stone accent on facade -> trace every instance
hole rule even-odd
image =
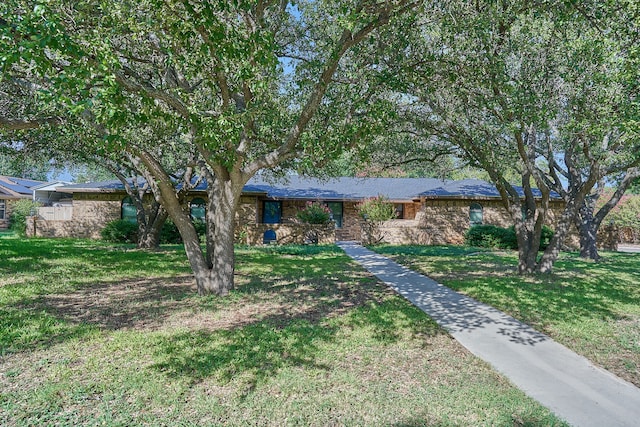
[[[336,230],[336,236],[337,240],[346,241],[361,241],[361,234],[360,217],[357,210],[358,203],[354,202],[343,202],[343,219],[342,228]]]
[[[250,196],[242,196],[236,217],[236,243],[255,245],[263,244],[265,231],[272,230],[276,233],[276,244],[302,244],[314,241],[320,244],[334,243],[336,239],[335,227],[333,223],[322,225],[300,224],[297,219],[297,212],[305,207],[306,201],[302,200],[282,200],[282,222],[277,224],[265,224],[260,222],[263,214],[263,199]]]
[[[489,224],[501,227],[509,227],[512,223],[511,218],[499,200],[426,200],[421,204],[417,204],[419,210],[413,220],[393,220],[385,222],[377,232],[384,237],[381,242],[391,244],[445,245],[452,244],[463,244],[466,231],[471,227],[470,218],[470,207],[472,203],[479,203],[483,209],[483,224]],[[555,202],[548,213],[548,223],[553,226],[562,208],[561,203]],[[571,248],[578,247],[577,232],[573,231],[567,240],[566,245]],[[360,234],[358,241],[368,242],[369,236]],[[364,228],[359,226],[361,234]]]
[[[335,227],[332,223],[324,225],[297,224],[291,223],[283,223],[281,224],[254,224],[245,228],[245,232],[240,235],[239,243],[245,243],[249,245],[260,245],[264,244],[264,234],[269,230],[275,232],[276,238],[274,243],[281,244],[307,244],[311,243],[326,244],[330,244],[335,243],[336,239]]]

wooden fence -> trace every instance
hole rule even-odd
[[[73,215],[73,206],[59,206],[57,207],[40,207],[38,210],[38,216],[46,220],[67,221],[72,219]]]

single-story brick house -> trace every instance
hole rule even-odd
[[[357,211],[357,205],[365,199],[382,195],[394,203],[398,218],[387,222],[383,226],[384,241],[391,243],[444,244],[458,244],[463,242],[464,233],[473,224],[511,225],[511,221],[494,186],[487,182],[474,179],[455,181],[430,178],[336,178],[324,180],[290,176],[282,181],[269,181],[257,176],[245,186],[236,217],[237,239],[241,243],[258,244],[263,243],[267,230],[280,243],[303,242],[306,228],[297,221],[296,214],[309,201],[318,201],[326,204],[332,212],[335,225],[319,233],[321,242],[331,242],[337,240],[363,240],[363,222]],[[65,220],[48,218],[41,214],[37,219],[37,228],[30,233],[40,236],[63,237],[69,236],[98,238],[102,228],[110,221],[122,218],[135,218],[135,212],[122,184],[118,181],[68,185],[56,188],[58,192],[71,196],[66,207]],[[203,217],[206,197],[206,184],[202,184],[189,193],[188,203],[193,217]],[[563,206],[561,199],[552,199],[551,204],[550,223]]]

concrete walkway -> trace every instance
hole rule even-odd
[[[619,426],[640,426],[640,389],[604,370],[596,367],[587,360],[554,341],[547,336],[495,309],[456,292],[402,266],[355,243],[339,242],[339,246],[351,257],[380,279],[429,315],[471,352],[489,363],[518,387],[572,425],[577,427],[586,426],[608,427]]]

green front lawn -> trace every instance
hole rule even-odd
[[[640,254],[603,252],[604,261],[596,263],[580,259],[576,253],[562,253],[552,274],[526,277],[517,275],[517,254],[512,251],[496,251],[467,247],[384,246],[373,249],[452,288],[504,311],[546,333],[573,350],[640,387]]]
[[[24,240],[4,236],[0,241],[0,425],[18,426],[135,425],[346,425],[531,426],[563,424],[456,343],[421,312],[385,288],[333,246],[237,248],[237,287],[228,298],[198,297],[182,249],[175,245],[155,254],[84,240]]]

